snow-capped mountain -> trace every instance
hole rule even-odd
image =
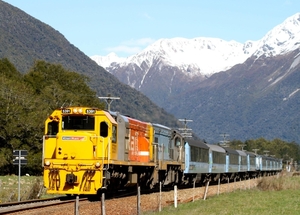
[[[257,59],[263,56],[268,57],[286,54],[300,47],[300,12],[286,19],[282,24],[275,27],[271,30],[261,39],[257,41],[247,41],[243,44],[233,41],[227,41],[216,38],[208,38],[202,37],[191,39],[179,38],[165,39],[161,39],[149,46],[141,52],[127,58],[120,58],[116,55],[112,53],[107,56],[92,56],[91,58],[124,83],[142,92],[158,105],[163,106],[166,100],[173,98],[182,93],[198,85],[213,75],[222,71],[226,71],[238,64],[242,64],[251,57]]]
[[[259,57],[259,56],[264,55],[268,57],[271,56],[282,55],[292,51],[300,47],[300,13],[298,13],[288,18],[281,24],[275,27],[264,36],[261,40],[257,41],[257,47],[253,54]]]
[[[248,41],[243,44],[233,41],[227,41],[216,38],[206,38],[202,37],[190,39],[181,38],[161,39],[149,46],[140,53],[126,58],[120,58],[113,53],[106,56],[90,56],[94,61],[111,72],[116,68],[125,67],[130,64],[134,64],[141,69],[143,63],[146,63],[148,69],[150,68],[156,60],[160,59],[165,65],[176,67],[186,74],[191,75],[204,75],[209,76],[218,72],[227,70],[237,64],[242,63],[253,54],[259,57],[262,55],[269,56],[273,56],[286,53],[299,47],[300,43],[300,13],[298,13],[288,18],[281,24],[275,27],[264,36],[261,40],[255,41]]]
[[[96,55],[91,57],[91,59],[93,59],[97,64],[102,66],[104,68],[108,68],[111,64],[115,62],[116,63],[120,63],[126,60],[126,58],[124,58],[118,57],[115,53],[111,53],[106,56],[102,56]]]
[[[208,76],[214,73],[228,69],[237,64],[245,61],[253,52],[257,42],[252,41],[242,44],[235,41],[227,41],[216,38],[210,38],[198,37],[200,38],[189,39],[181,38],[161,39],[149,46],[140,53],[126,58],[118,58],[116,54],[112,53],[104,57],[102,56],[90,56],[99,65],[105,68],[110,72],[118,65],[120,67],[128,66],[130,64],[134,64],[140,67],[145,62],[148,68],[150,68],[156,60],[160,59],[164,64],[178,68],[183,72],[190,75],[206,75]]]
[[[120,97],[120,101],[114,104],[113,109],[119,112],[147,122],[160,123],[169,126],[177,127],[177,121],[167,113],[170,113],[178,119],[186,118],[194,121],[188,125],[197,136],[204,139],[209,143],[217,143],[220,139],[220,134],[229,134],[230,140],[248,140],[262,137],[270,140],[276,138],[300,144],[300,91],[299,83],[300,77],[299,14],[291,17],[268,33],[260,41],[247,41],[244,45],[212,38],[197,38],[189,40],[181,38],[161,39],[138,54],[122,60],[115,55],[107,57],[102,57],[100,64],[125,83],[141,91],[140,93],[119,82],[68,41],[56,30],[33,18],[4,2],[0,1],[0,11],[1,21],[0,30],[4,35],[0,44],[0,55],[15,64],[19,70],[25,73],[33,66],[36,58],[42,61],[56,63],[71,71],[76,71],[90,78],[91,87],[100,95],[104,96],[108,94]],[[211,53],[212,59],[208,59],[201,51]],[[229,64],[230,60],[234,62],[243,62],[237,65]],[[160,106],[159,108],[151,102],[148,98]],[[15,46],[15,44],[27,44],[23,46]],[[57,50],[64,51],[57,54]]]

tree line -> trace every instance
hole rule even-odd
[[[74,71],[70,71],[57,64],[52,64],[41,60],[36,61],[26,74],[21,74],[7,58],[0,59],[0,82],[1,86],[0,99],[0,175],[17,174],[18,168],[13,165],[13,150],[27,150],[28,154],[27,159],[29,164],[22,166],[22,172],[34,175],[42,175],[42,140],[44,132],[44,123],[46,118],[57,108],[71,105],[90,106],[104,108],[105,104],[99,100],[98,95],[88,85],[90,80],[85,76]],[[277,139],[270,141],[261,138],[256,140],[249,140],[242,142],[237,140],[231,141],[231,147],[238,149],[245,145],[244,149],[250,151],[254,149],[259,149],[258,153],[262,154],[265,150],[266,151],[278,158],[299,160],[300,156],[299,144],[293,142],[290,143]]]
[[[280,158],[283,160],[283,164],[286,164],[287,162],[296,161],[296,162],[300,161],[300,146],[298,143],[294,142],[287,142],[280,139],[276,138],[272,140],[267,140],[261,137],[261,138],[251,140],[247,140],[244,142],[237,140],[230,141],[230,147],[234,149],[244,150],[256,153],[261,155],[265,155],[273,157]]]
[[[42,140],[44,132],[44,121],[55,109],[64,106],[73,105],[90,106],[104,108],[104,104],[98,98],[95,91],[91,90],[88,84],[89,79],[85,76],[75,72],[66,70],[60,65],[48,63],[44,61],[36,61],[30,70],[25,74],[20,73],[8,59],[5,58],[0,60],[0,86],[1,84],[0,101],[0,174],[17,174],[17,166],[13,166],[13,150],[28,150],[28,164],[21,167],[22,171],[34,175],[42,175]]]

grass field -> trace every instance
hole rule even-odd
[[[20,200],[24,200],[37,198],[41,198],[50,197],[45,194],[45,189],[43,189],[43,180],[42,176],[38,177],[34,176],[21,176],[20,179]],[[18,199],[19,192],[18,191],[19,184],[19,180],[18,176],[14,175],[10,175],[12,176],[0,176],[0,203],[17,201]]]
[[[198,200],[194,202],[179,204],[177,208],[173,206],[167,207],[160,212],[145,213],[144,215],[197,215],[207,215],[222,214],[237,215],[252,214],[262,215],[269,214],[275,215],[280,214],[295,215],[300,213],[300,206],[299,202],[300,190],[300,176],[283,175],[279,177],[265,178],[259,179],[258,185],[256,188],[249,190],[239,190],[229,193],[224,193],[217,196],[210,197],[205,200]],[[20,181],[21,188],[20,192],[21,200],[36,198],[41,197],[39,198],[55,197],[52,195],[46,195],[43,186],[42,177],[28,176],[22,176]],[[0,202],[18,201],[18,176],[0,176]]]
[[[173,206],[165,208],[160,212],[150,213],[146,213],[146,215],[170,215],[168,214],[177,215],[215,215],[219,214],[236,215],[243,215],[247,214],[256,215],[264,215],[268,214],[273,215],[281,214],[292,215],[300,214],[300,206],[299,202],[300,190],[300,176],[293,177],[289,176],[282,176],[277,178],[264,178],[260,180],[257,188],[251,190],[237,191],[230,193],[225,193],[218,196],[211,197],[205,200],[200,200],[193,202],[183,204],[179,204],[177,208]]]
[[[249,214],[254,215],[264,215],[271,214],[269,215],[285,214],[290,215],[295,214],[295,215],[300,213],[299,198],[300,194],[300,190],[293,190],[271,191],[259,191],[254,189],[254,190],[223,194],[209,198],[205,200],[200,200],[193,202],[185,204],[179,204],[177,208],[171,207],[164,208],[161,212],[151,213],[147,213],[147,215],[170,215],[168,214],[177,215],[212,215],[216,214],[241,215]]]

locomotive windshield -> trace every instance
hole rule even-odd
[[[63,116],[62,119],[62,130],[94,130],[95,126],[95,120],[94,116]]]

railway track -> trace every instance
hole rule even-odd
[[[15,215],[20,214],[33,215],[37,214],[42,215],[56,215],[60,214],[69,215],[74,215],[75,196],[72,199],[66,197],[62,198],[55,198],[39,200],[1,204],[0,205],[0,214],[11,214]],[[124,193],[118,191],[118,196],[111,197],[106,196],[105,201],[106,215],[130,215],[137,214],[137,199],[136,192]],[[249,180],[238,181],[231,183],[220,184],[220,188],[216,185],[211,184],[208,189],[207,196],[211,196],[218,195],[218,193],[231,192],[242,190],[250,189],[256,186],[258,178]],[[182,203],[192,201],[198,199],[202,199],[206,192],[204,186],[185,189],[178,189],[178,203]],[[158,211],[159,205],[158,206],[159,193],[150,192],[147,194],[144,192],[141,193],[141,211]],[[79,214],[86,214],[101,215],[101,204],[99,197],[97,201],[90,201],[86,198],[80,198]],[[168,206],[174,202],[174,191],[170,189],[163,189],[162,198],[162,202],[161,200],[162,207]]]
[[[23,211],[28,210],[42,208],[64,204],[75,202],[75,196],[74,198],[66,197],[54,197],[56,198],[39,199],[22,201],[20,202],[12,202],[4,203],[0,204],[0,214],[9,214]],[[81,198],[78,200],[82,201],[86,201],[88,199],[86,198]]]

